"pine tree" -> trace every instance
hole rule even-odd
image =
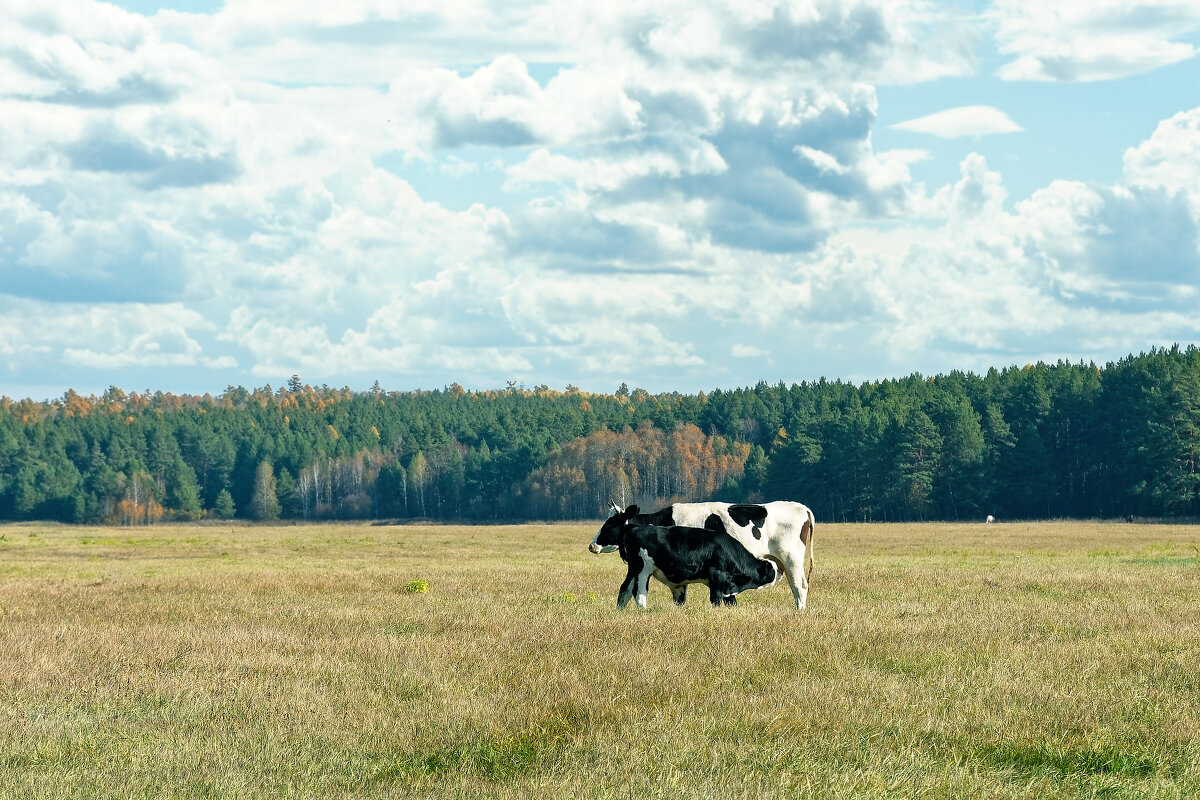
[[[214,503],[213,512],[218,519],[226,520],[231,519],[235,516],[235,505],[231,494],[228,490],[223,488],[218,493]]]
[[[197,519],[202,513],[199,488],[193,471],[177,453],[175,458],[167,467],[165,471],[166,496],[168,508],[175,511],[187,519]]]
[[[941,459],[935,475],[935,499],[938,506],[938,516],[944,519],[959,519],[961,515],[978,516],[984,453],[984,437],[979,418],[965,397],[946,394],[937,400],[931,411],[942,437]]]
[[[289,517],[299,516],[299,503],[296,480],[286,468],[281,468],[277,481],[276,493],[281,507],[281,515]]]
[[[764,449],[758,445],[753,445],[745,464],[743,478],[737,491],[739,496],[738,500],[746,502],[759,502],[762,498],[763,490],[769,471],[770,464]]]
[[[894,457],[894,490],[906,518],[923,520],[928,518],[933,510],[933,496],[934,480],[940,465],[942,454],[943,440],[929,416],[919,409],[910,413],[898,427]]]
[[[1020,423],[1017,429],[1016,444],[1002,461],[1000,486],[1006,501],[1001,511],[1009,518],[1043,518],[1048,516],[1051,496],[1049,461],[1049,454],[1036,424],[1027,421]]]

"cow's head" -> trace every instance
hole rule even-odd
[[[761,559],[759,567],[759,572],[760,588],[766,588],[779,582],[784,576],[784,571],[780,569],[780,565],[773,558]]]
[[[784,571],[773,557],[759,559],[754,569],[746,574],[743,580],[737,584],[738,591],[745,591],[749,590],[767,588],[779,582],[785,575]]]
[[[589,546],[589,550],[595,554],[612,552],[618,549],[623,534],[633,517],[639,513],[638,505],[631,505],[622,511],[613,507],[613,512],[601,527],[599,531]]]

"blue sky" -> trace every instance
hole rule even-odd
[[[302,380],[356,388],[502,387],[509,381],[610,392],[622,382],[659,392],[833,377],[860,380],[1064,359],[1104,362],[1160,345],[1200,342],[1200,3],[1195,0],[934,3],[917,0],[706,2],[329,2],[0,0],[0,395],[41,398],[118,387],[195,393]]]

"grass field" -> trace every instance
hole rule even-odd
[[[666,588],[652,583],[649,612],[615,611],[615,595],[625,570],[616,555],[592,556],[585,549],[598,524],[494,527],[380,527],[364,526],[87,528],[0,526],[0,798],[745,797],[1195,798],[1200,795],[1200,528],[1102,523],[873,525],[818,525],[810,611],[795,612],[786,584],[742,595],[737,609],[711,610],[703,586],[693,589],[688,608],[673,608]]]

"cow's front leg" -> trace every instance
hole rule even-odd
[[[634,595],[635,588],[638,572],[633,563],[628,564],[627,575],[621,585],[617,600],[617,606],[619,610],[625,608]]]
[[[725,573],[715,572],[710,575],[708,583],[710,591],[710,601],[713,607],[718,608],[725,606],[736,606],[736,600],[735,595],[737,588]]]
[[[735,595],[738,587],[734,585],[728,573],[714,570],[710,573],[708,581],[710,592],[710,602],[714,607],[729,606],[736,606],[736,600]]]

